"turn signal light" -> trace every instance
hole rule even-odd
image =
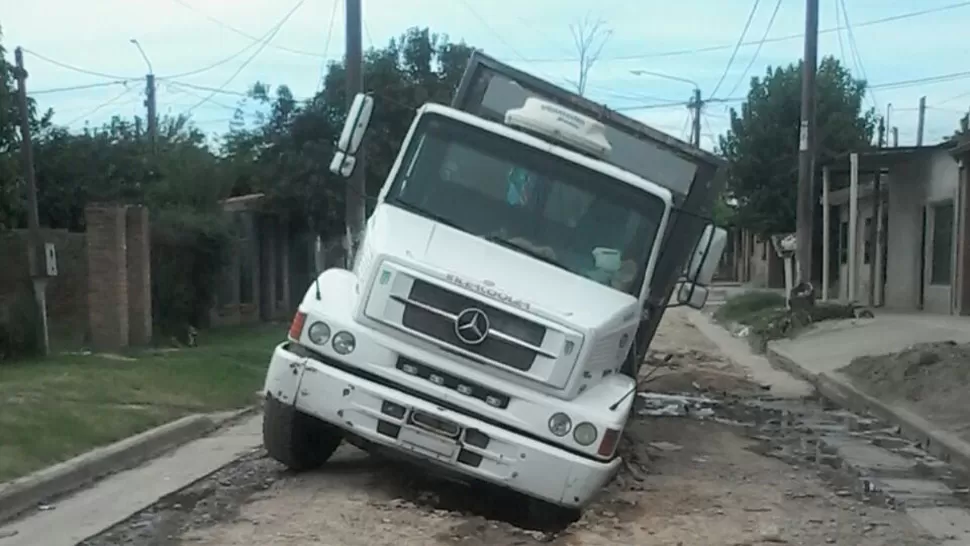
[[[307,314],[303,312],[296,312],[289,329],[288,336],[295,341],[299,340],[303,331],[307,317]]]
[[[611,457],[614,453],[618,443],[621,434],[621,430],[611,429],[606,429],[598,449],[597,454],[602,457]]]

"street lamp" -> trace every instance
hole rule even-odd
[[[136,46],[147,65],[149,74],[153,74],[153,69],[151,63],[141,45],[137,39],[132,38],[129,42]]]

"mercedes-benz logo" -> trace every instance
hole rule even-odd
[[[477,345],[483,343],[487,337],[490,327],[490,323],[488,317],[485,312],[477,308],[468,308],[460,312],[455,321],[455,334],[461,341],[469,345]]]

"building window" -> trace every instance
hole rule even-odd
[[[932,248],[930,283],[934,285],[949,285],[951,281],[952,253],[953,249],[952,245],[954,221],[954,205],[952,201],[933,205]]]

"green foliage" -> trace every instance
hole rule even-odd
[[[716,199],[713,205],[712,212],[712,217],[716,226],[721,227],[732,227],[735,225],[737,212],[736,207],[728,202],[726,194],[721,194]]]
[[[730,298],[715,311],[715,318],[722,322],[730,322],[747,324],[750,319],[766,310],[784,308],[786,301],[784,296],[776,292],[768,291],[751,291]]]
[[[152,293],[155,325],[162,333],[183,335],[188,325],[199,327],[207,324],[209,310],[215,301],[221,279],[222,268],[227,262],[228,252],[233,236],[227,215],[199,211],[189,208],[166,208],[153,215],[151,225]]]
[[[753,78],[746,102],[739,111],[731,110],[730,130],[720,138],[720,148],[728,162],[728,194],[737,200],[737,224],[760,234],[768,234],[794,231],[800,119],[801,66],[800,62],[786,67],[768,68],[763,78]],[[870,146],[876,122],[875,112],[862,107],[867,83],[856,79],[833,57],[825,57],[820,64],[817,73],[817,164],[849,150],[858,150]]]
[[[307,103],[297,103],[286,86],[278,87],[273,95],[265,84],[257,83],[250,94],[253,99],[269,106],[270,113],[259,127],[249,130],[236,128],[224,139],[223,151],[231,164],[233,188],[264,191],[268,196],[271,208],[299,221],[306,221],[310,229],[325,237],[343,232],[345,187],[343,180],[330,175],[328,167],[347,109],[345,69],[342,63],[331,63],[321,91]],[[450,43],[446,37],[431,33],[428,29],[412,28],[383,48],[369,50],[365,56],[363,73],[367,90],[376,94],[376,105],[365,145],[367,194],[376,195],[394,160],[417,107],[428,101],[449,103],[472,50],[467,45]]]

